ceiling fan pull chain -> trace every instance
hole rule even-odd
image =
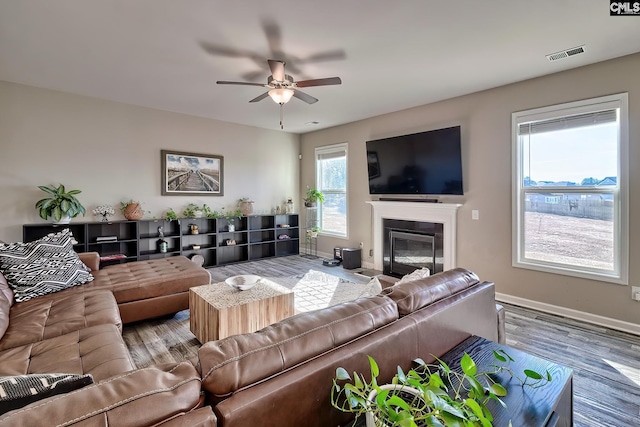
[[[283,129],[283,103],[280,103],[280,127],[282,131]]]

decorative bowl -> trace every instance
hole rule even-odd
[[[257,283],[261,276],[253,275],[236,275],[238,276],[233,276],[226,279],[225,282],[228,285],[234,288],[242,291],[250,289]]]

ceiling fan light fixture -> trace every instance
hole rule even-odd
[[[285,104],[290,101],[294,93],[293,89],[281,88],[276,88],[269,91],[268,90],[268,94],[272,99],[276,103],[281,105]]]

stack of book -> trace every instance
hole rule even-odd
[[[96,243],[113,242],[117,241],[117,236],[98,236],[100,237],[96,237]]]
[[[101,256],[100,259],[102,261],[108,261],[122,259],[126,258],[126,255],[122,254],[115,254],[111,255]]]

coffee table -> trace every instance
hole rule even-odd
[[[508,395],[502,398],[507,407],[505,408],[495,401],[491,400],[487,404],[494,418],[492,425],[496,427],[508,427],[510,422],[513,427],[573,427],[573,371],[569,368],[554,363],[505,345],[499,344],[476,336],[472,336],[459,344],[440,358],[452,369],[461,372],[460,361],[465,352],[471,356],[476,363],[479,372],[487,372],[492,370],[491,366],[494,362],[493,351],[502,349],[516,360],[509,366],[522,378],[524,369],[533,369],[539,372],[549,371],[552,375],[552,381],[541,388],[522,387],[520,382],[505,372],[492,377],[507,389]],[[361,416],[357,421],[354,427],[365,427],[365,417]]]
[[[507,396],[501,399],[506,403],[506,409],[493,400],[487,404],[494,417],[493,426],[508,426],[510,420],[514,427],[569,427],[573,426],[573,371],[569,368],[543,359],[508,346],[499,344],[476,336],[472,336],[455,347],[441,358],[453,369],[459,366],[459,362],[465,352],[473,358],[478,367],[478,371],[491,371],[490,365],[494,363],[492,352],[501,349],[505,351],[516,360],[509,365],[518,376],[524,377],[523,373],[524,369],[531,369],[541,372],[548,370],[552,376],[553,381],[540,388],[522,387],[520,382],[506,373],[496,375],[498,382],[504,386],[508,392]]]
[[[294,292],[262,277],[253,288],[245,291],[240,291],[229,286],[224,282],[190,288],[189,294],[190,324],[191,331],[201,343],[224,338],[236,334],[254,332],[271,324],[277,322],[294,314]]]

